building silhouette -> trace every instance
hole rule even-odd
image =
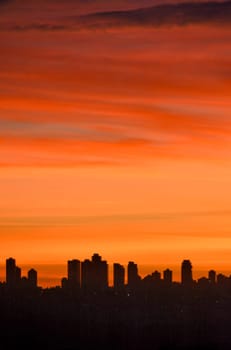
[[[138,266],[133,261],[129,261],[128,263],[127,270],[127,281],[128,287],[132,289],[136,287],[137,287],[138,284],[140,280],[140,277],[138,273]]]
[[[27,289],[29,287],[37,288],[37,271],[33,269],[30,269],[27,274],[27,278],[26,276],[22,276],[21,269],[21,268],[16,265],[16,261],[14,258],[10,257],[11,258],[6,259],[6,284],[8,288],[14,290],[15,292],[21,290]]]
[[[152,276],[151,274],[153,282],[159,282],[161,279],[161,273],[159,271],[155,270],[152,274]]]
[[[217,284],[221,286],[223,286],[227,283],[228,279],[228,277],[221,273],[220,272],[217,276]]]
[[[33,349],[38,350],[44,348],[64,349],[91,348],[109,349],[107,348],[132,350],[137,349],[147,350],[180,349],[214,349],[231,350],[230,326],[231,318],[231,276],[226,276],[220,273],[210,270],[207,277],[202,277],[197,280],[193,281],[191,260],[184,260],[181,265],[182,281],[172,283],[172,271],[168,269],[163,271],[163,279],[159,271],[155,271],[141,279],[138,273],[138,266],[132,260],[127,264],[128,280],[129,286],[125,285],[125,267],[117,263],[113,263],[113,288],[107,288],[108,265],[99,254],[93,254],[92,258],[83,261],[75,260],[68,260],[68,276],[62,279],[62,288],[59,286],[47,288],[31,288],[37,285],[37,272],[33,269],[29,270],[26,277],[21,277],[21,269],[17,267],[15,259],[11,258],[6,260],[6,271],[7,283],[0,283],[0,297],[1,315],[0,322],[2,334],[1,342],[3,348],[14,349],[20,347],[31,349],[31,338],[33,343]],[[74,285],[79,282],[80,275],[82,290],[69,289],[69,282],[75,280]],[[7,287],[11,285],[18,287],[13,289]],[[2,341],[6,336],[6,342]]]
[[[65,277],[64,276],[61,280],[61,288],[66,290],[68,287],[68,279]]]
[[[207,287],[209,283],[209,282],[208,278],[204,277],[202,277],[197,280],[197,285],[200,287]]]
[[[68,267],[67,265],[68,273],[68,284],[70,288],[75,289],[80,288],[81,281],[80,278],[80,274],[81,264],[79,260],[75,259],[71,260],[68,260]]]
[[[15,281],[16,285],[19,285],[21,281],[21,268],[17,266],[15,268]]]
[[[102,260],[101,256],[99,254],[95,253],[92,257],[92,287],[94,291],[105,291],[108,286],[108,266],[107,262]]]
[[[166,269],[165,271],[164,269],[163,276],[164,282],[167,284],[171,284],[172,282],[172,271],[170,269]]]
[[[95,253],[93,255],[91,260],[87,259],[82,262],[81,267],[81,284],[83,291],[88,292],[101,292],[107,289],[108,285],[108,265],[106,261],[102,260],[101,256],[99,254]]]
[[[190,261],[191,260],[183,260],[181,267],[181,283],[186,286],[188,286],[192,285],[193,281],[192,270],[192,265]]]
[[[208,273],[208,279],[211,284],[215,284],[216,282],[216,271],[212,270],[211,269]]]
[[[81,286],[84,292],[89,292],[92,288],[92,265],[90,260],[88,259],[86,259],[82,262],[81,267]]]
[[[6,283],[9,288],[12,288],[16,286],[17,276],[19,273],[16,268],[16,260],[11,257],[6,260]]]
[[[122,265],[118,263],[114,263],[113,266],[113,285],[116,292],[119,292],[123,290],[125,285],[125,269]]]
[[[36,288],[37,286],[37,271],[34,269],[30,269],[28,272],[28,285],[31,287]]]

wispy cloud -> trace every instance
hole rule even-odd
[[[217,2],[196,3],[168,4],[160,5],[148,8],[143,8],[135,10],[125,11],[118,11],[101,13],[84,16],[76,20],[80,22],[80,25],[92,28],[98,28],[128,26],[152,26],[156,27],[164,25],[184,25],[196,23],[207,23],[214,22],[222,24],[230,24],[231,16],[231,1],[226,1],[221,3]]]
[[[113,142],[120,141],[125,138],[126,139],[124,135],[117,133],[111,129],[106,129],[94,128],[94,126],[85,126],[77,123],[53,122],[47,122],[43,123],[26,121],[9,121],[0,119],[0,133],[3,137],[7,135],[10,137],[21,137],[38,138],[63,139],[82,140],[86,140],[108,142]]]
[[[20,217],[0,217],[0,227],[7,227],[16,226],[20,227],[31,226],[39,227],[48,226],[71,226],[93,224],[107,222],[126,222],[149,221],[172,221],[185,219],[192,218],[198,218],[202,217],[206,218],[213,217],[229,217],[231,214],[231,210],[216,210],[214,211],[201,211],[177,212],[155,213],[144,213],[122,214],[107,215],[89,216],[54,216]]]
[[[8,23],[1,24],[0,29],[20,31],[34,30],[47,31],[73,30],[92,29],[100,29],[128,27],[149,27],[170,26],[174,25],[179,26],[191,24],[212,23],[224,24],[229,25],[231,20],[231,1],[218,2],[214,1],[204,2],[166,3],[156,6],[125,10],[92,13],[85,15],[68,15],[62,16],[59,12],[49,18],[45,15],[39,18],[33,17],[30,22],[26,17],[25,22],[14,20],[14,22],[10,21],[10,16]]]
[[[198,18],[202,21],[229,16],[229,11],[223,10],[230,7],[231,2],[218,2],[160,5],[146,9],[113,11],[82,16],[70,15],[70,7],[60,0],[57,10],[53,1],[49,2],[51,11],[36,17],[35,12],[39,5],[25,0],[22,9],[19,1],[12,1],[11,9],[15,8],[12,23],[9,14],[4,13],[6,24],[31,28],[37,23],[39,31],[6,32],[1,36],[2,42],[0,60],[1,71],[0,76],[1,103],[0,110],[0,166],[64,166],[112,164],[140,164],[152,162],[156,159],[181,157],[226,160],[230,158],[230,136],[231,132],[230,109],[230,31],[220,26],[203,27],[198,26],[178,27],[151,28],[152,24],[157,25],[157,20],[164,23],[192,16],[192,20]],[[92,22],[107,26],[109,22],[114,26],[123,26],[122,31],[90,31],[66,32],[62,26],[88,26]],[[52,26],[59,26],[60,32],[56,33],[52,32]],[[135,30],[126,30],[127,25],[137,26]],[[49,34],[40,33],[43,29],[50,30]],[[183,8],[180,16],[174,16]],[[59,8],[65,8],[64,15]],[[141,30],[147,24],[149,29]],[[44,26],[45,20],[49,27]],[[45,5],[45,1],[39,3]]]

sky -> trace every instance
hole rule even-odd
[[[191,259],[195,279],[211,268],[231,275],[231,64],[231,1],[167,1],[45,0],[1,0],[0,5],[0,245],[0,281],[5,279],[5,259],[12,255],[23,268],[23,275],[31,267],[37,267],[40,285],[56,285],[66,273],[66,260],[76,258],[82,260],[97,252],[112,265],[114,261],[126,265],[131,259],[138,264],[142,276],[157,269],[161,271],[168,267],[173,269],[173,279],[179,280],[180,266],[183,259]]]

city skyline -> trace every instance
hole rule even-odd
[[[33,348],[37,350],[53,348],[61,350],[68,349],[73,350],[77,347],[90,348],[91,346],[103,349],[143,349],[152,350],[154,343],[157,350],[186,348],[191,349],[200,349],[204,348],[229,350],[231,343],[230,334],[231,282],[231,275],[226,276],[213,270],[209,271],[207,277],[203,277],[196,281],[194,278],[192,262],[188,259],[181,261],[181,279],[180,283],[173,282],[171,269],[165,269],[162,275],[159,271],[155,271],[141,279],[139,273],[139,267],[135,262],[129,261],[126,267],[118,263],[113,263],[114,279],[113,287],[108,285],[108,263],[96,252],[91,257],[83,260],[73,259],[66,261],[66,276],[62,278],[61,285],[54,288],[41,288],[37,282],[38,275],[36,270],[32,268],[27,272],[27,277],[22,275],[21,267],[14,258],[6,258],[6,283],[0,283],[0,299],[1,313],[0,324],[3,333],[1,343],[11,349],[18,346],[30,349],[33,342]],[[125,282],[125,271],[128,276]]]
[[[136,262],[131,260],[126,263],[128,264],[122,264],[118,261],[109,264],[107,260],[102,260],[102,256],[95,252],[91,257],[86,258],[82,261],[76,258],[67,260],[65,266],[65,272],[63,275],[56,279],[57,283],[41,283],[39,276],[39,271],[32,266],[28,267],[25,275],[25,269],[20,266],[16,265],[16,259],[12,257],[8,257],[5,262],[4,268],[5,272],[5,277],[0,282],[10,285],[15,284],[16,279],[19,283],[20,280],[24,281],[32,279],[32,282],[42,288],[47,288],[60,287],[68,281],[72,287],[85,288],[87,281],[86,269],[93,263],[105,264],[106,271],[105,269],[103,280],[99,278],[100,272],[92,271],[90,279],[97,281],[99,280],[99,284],[103,284],[104,288],[109,287],[115,287],[119,284],[115,280],[115,278],[120,281],[123,279],[123,285],[129,285],[138,283],[152,276],[156,279],[171,281],[171,283],[189,284],[192,282],[198,283],[199,281],[204,279],[213,280],[214,283],[220,278],[224,277],[230,280],[231,276],[231,271],[216,271],[211,267],[202,274],[197,272],[190,259],[184,259],[179,266],[179,275],[177,279],[173,271],[168,266],[162,267],[162,270],[156,268],[145,273],[140,273],[140,267]],[[122,278],[121,275],[121,268],[122,270]]]
[[[230,97],[231,75],[230,65],[231,57],[231,1],[147,0],[88,1],[72,0],[6,0],[0,2],[0,196],[0,235],[1,257],[0,276],[4,277],[4,259],[13,255],[26,270],[30,262],[40,272],[39,279],[43,285],[55,283],[65,271],[65,261],[76,256],[81,260],[93,251],[100,251],[110,264],[118,258],[123,265],[132,257],[140,267],[143,276],[153,269],[170,268],[179,280],[179,262],[188,257],[197,267],[197,277],[210,267],[225,273],[231,270],[231,101]]]

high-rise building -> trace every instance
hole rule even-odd
[[[106,261],[102,260],[101,256],[99,254],[95,253],[94,255],[93,253],[91,264],[92,262],[92,286],[94,291],[101,291],[105,290],[108,286],[108,265]]]
[[[212,270],[211,269],[208,273],[208,277],[209,283],[214,284],[216,283],[216,271]]]
[[[16,275],[17,277],[16,267],[16,263],[15,259],[11,258],[8,258],[6,261],[6,282],[7,286],[11,288],[16,286],[16,282],[17,280]]]
[[[121,265],[118,263],[114,263],[113,266],[113,285],[116,292],[122,291],[124,289],[125,281],[125,268]]]
[[[191,260],[185,260],[182,262],[181,269],[181,282],[182,284],[187,286],[192,285],[193,281],[192,272],[192,265],[190,261]]]
[[[89,292],[92,288],[92,264],[90,260],[89,259],[85,259],[81,264],[81,287],[84,292]]]
[[[67,289],[68,287],[68,279],[65,277],[64,276],[61,280],[61,285],[62,289]]]
[[[82,275],[81,280],[82,289],[86,292],[100,292],[105,290],[108,286],[108,265],[106,261],[102,260],[101,256],[99,254],[95,253],[93,255],[91,260],[85,260],[82,262],[82,266],[81,275]]]
[[[30,269],[28,272],[28,280],[29,286],[33,287],[37,287],[37,271],[33,269]]]
[[[69,260],[68,263],[68,285],[72,288],[80,288],[80,261],[76,259],[72,260]]]
[[[172,282],[172,271],[169,269],[165,269],[163,273],[164,281],[166,284],[171,284]]]
[[[98,264],[96,263],[100,263],[102,261],[102,257],[97,253],[94,253],[92,256],[92,262]]]
[[[15,268],[15,279],[16,285],[19,285],[21,281],[21,268],[17,266]]]
[[[226,285],[229,280],[228,277],[221,273],[220,272],[217,276],[217,284],[221,286],[222,286]]]
[[[128,286],[131,288],[137,287],[138,284],[140,280],[140,276],[138,274],[138,266],[133,261],[129,261],[127,268],[127,278]]]
[[[156,270],[156,271],[153,272],[151,276],[152,276],[152,280],[155,282],[157,282],[161,280],[161,273],[160,272]]]

